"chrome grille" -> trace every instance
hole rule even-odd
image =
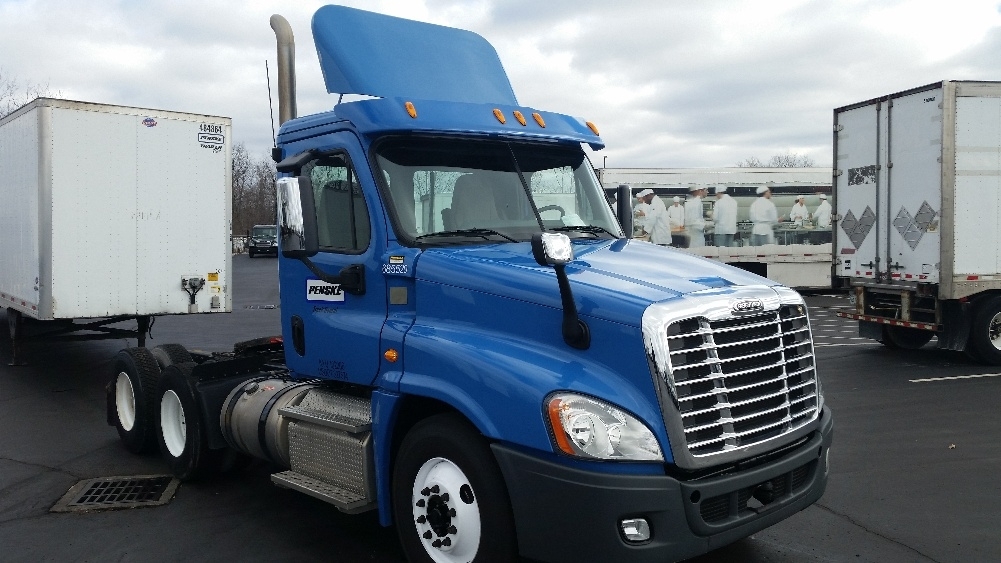
[[[818,414],[819,400],[810,330],[805,308],[801,305],[782,305],[778,309],[751,315],[714,320],[699,316],[671,322],[666,328],[669,368],[663,374],[681,418],[688,450],[694,457],[703,457],[753,445],[791,432],[815,420]]]

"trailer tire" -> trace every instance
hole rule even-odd
[[[179,344],[164,344],[154,347],[151,351],[161,371],[171,365],[192,362],[193,358],[183,345]]]
[[[392,480],[394,519],[400,539],[408,560],[439,563],[511,561],[518,559],[513,516],[504,480],[484,437],[463,418],[455,414],[448,413],[431,417],[420,422],[406,434],[398,452]]]
[[[879,341],[888,347],[906,350],[915,350],[920,348],[929,342],[934,335],[933,331],[929,331],[915,328],[884,325],[883,330],[883,338]]]
[[[157,449],[157,391],[160,372],[155,359],[146,348],[128,348],[119,352],[115,359],[112,377],[107,387],[108,422],[115,426],[122,442],[129,451],[138,454],[152,453]]]
[[[182,481],[191,481],[230,469],[239,456],[231,449],[209,449],[207,439],[207,425],[202,418],[191,373],[195,363],[189,362],[169,366],[161,373],[159,391],[159,444],[161,455],[176,478]]]
[[[974,312],[968,346],[973,346],[973,356],[983,362],[992,365],[1001,365],[1001,296],[993,296],[978,302],[977,310]]]

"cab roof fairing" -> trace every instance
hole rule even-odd
[[[282,125],[278,137],[279,146],[303,138],[325,133],[324,129],[333,126],[343,130],[343,122],[350,122],[350,128],[371,139],[390,133],[435,133],[481,135],[493,137],[522,137],[528,140],[547,140],[586,143],[595,151],[605,147],[601,138],[594,134],[581,119],[557,113],[543,112],[530,108],[513,105],[457,102],[403,98],[373,98],[338,104],[333,110],[291,120]],[[412,118],[405,108],[406,102],[412,102],[418,116]],[[521,112],[527,124],[523,126],[514,116],[514,111]],[[502,124],[494,114],[495,109],[500,110],[507,122]],[[531,116],[537,112],[545,124],[544,128]]]

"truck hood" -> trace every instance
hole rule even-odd
[[[567,265],[566,269],[580,314],[639,327],[643,311],[652,303],[674,299],[684,295],[713,288],[753,285],[779,285],[770,280],[733,267],[674,249],[640,241],[622,240],[574,242],[575,260]],[[533,257],[530,242],[482,245],[472,247],[427,249],[418,259],[415,274],[417,279],[556,308],[562,307],[554,269],[537,265]]]

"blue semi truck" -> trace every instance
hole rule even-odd
[[[686,558],[733,542],[795,514],[820,498],[826,486],[833,422],[818,380],[807,308],[797,292],[738,269],[630,238],[632,209],[625,189],[612,210],[581,146],[603,147],[597,128],[588,121],[519,105],[493,46],[475,33],[328,5],[314,14],[312,28],[328,92],[363,95],[316,115],[296,117],[293,34],[283,17],[271,17],[278,40],[281,127],[276,146],[282,337],[241,343],[229,354],[195,354],[176,345],[120,351],[108,389],[108,420],[131,451],[159,450],[177,478],[191,480],[255,456],[275,463],[273,483],[317,497],[348,513],[376,510],[383,525],[395,525],[410,560],[438,562],[507,561],[522,556],[548,561],[664,561]]]

